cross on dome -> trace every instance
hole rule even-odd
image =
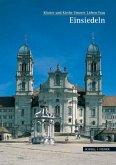
[[[94,32],[92,32],[92,44],[94,44],[94,38],[95,40],[94,36]]]

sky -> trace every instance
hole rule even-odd
[[[52,66],[53,69],[56,70],[56,65],[60,64],[62,71],[65,66],[68,71],[68,79],[73,83],[84,88],[85,64],[85,59],[88,46],[92,43],[91,35],[94,31],[94,40],[95,44],[99,47],[101,51],[102,69],[102,89],[104,95],[116,95],[116,31],[115,33],[116,25],[116,9],[115,0],[19,0],[0,0],[0,96],[10,96],[15,95],[16,85],[17,56],[20,47],[25,44],[25,34],[27,37],[27,43],[31,50],[33,56],[34,62],[34,88],[38,88],[40,83],[44,83],[48,77],[49,68]],[[79,12],[94,11],[92,12],[100,11],[105,12],[105,16],[100,16],[105,18],[106,22],[105,24],[73,24],[69,23],[70,15],[64,16],[56,16],[54,15],[50,16],[42,14],[45,11],[51,11],[55,12],[60,11],[75,11]],[[82,16],[78,16],[79,18],[84,17]],[[85,16],[88,18],[90,16]]]

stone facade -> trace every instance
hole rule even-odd
[[[116,96],[112,97],[114,96],[105,96],[103,97],[103,101],[102,116],[102,123],[105,128],[105,126],[109,129],[115,129],[116,127]]]
[[[78,130],[86,136],[94,135],[98,130],[102,130],[105,128],[116,129],[116,97],[112,96],[113,97],[103,96],[102,93],[102,82],[101,59],[101,53],[99,47],[95,45],[92,39],[92,44],[88,47],[85,60],[86,61],[85,82],[85,90],[69,82],[68,77],[68,73],[66,68],[62,71],[59,64],[54,71],[51,67],[50,68],[47,81],[39,86],[37,90],[33,90],[34,77],[33,79],[33,58],[30,49],[27,45],[24,45],[19,49],[17,57],[16,85],[16,95],[12,97],[0,97],[0,125],[5,127],[14,135],[21,136],[30,133],[33,126],[33,120],[35,113],[40,111],[40,106],[44,103],[48,104],[48,109],[55,117],[55,122],[54,124],[55,132],[66,133],[73,133]]]
[[[62,70],[61,72],[59,64],[57,67],[56,71],[54,71],[50,68],[49,76],[47,81],[44,84],[40,85],[39,102],[39,104],[43,104],[41,103],[46,102],[49,108],[49,111],[54,114],[55,118],[55,132],[74,132],[75,130],[75,121],[78,121],[79,119],[79,112],[77,109],[78,97],[77,90],[76,86],[68,81],[67,74],[68,74],[66,69],[65,67],[63,72]]]
[[[98,128],[102,126],[102,81],[101,64],[101,55],[99,47],[94,44],[94,41],[92,41],[92,43],[87,50],[86,59],[86,66],[85,83],[85,120],[84,125],[85,131],[85,135],[89,135],[90,133],[91,128],[93,129]]]

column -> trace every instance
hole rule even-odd
[[[51,135],[54,140],[54,121],[52,119],[52,131],[51,129],[52,134]]]
[[[41,132],[43,138],[44,135],[44,120],[43,118],[41,125]]]
[[[35,118],[34,125],[34,138],[37,137],[37,122]]]
[[[49,135],[51,139],[51,131],[52,133],[51,126],[51,121],[50,119],[49,130]]]
[[[42,122],[38,121],[39,127],[38,125],[39,129],[39,134],[43,133],[42,132]]]
[[[49,138],[50,134],[50,131],[49,122],[48,125],[48,130],[47,135]]]

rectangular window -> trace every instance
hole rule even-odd
[[[24,121],[22,121],[22,125],[24,125]]]
[[[115,109],[112,109],[111,112],[115,113]]]
[[[9,123],[8,126],[11,127],[12,127],[12,123]]]
[[[9,115],[9,119],[12,119],[12,115]]]
[[[109,112],[111,112],[111,109],[109,109]]]
[[[7,123],[3,123],[3,126],[6,127],[7,127]]]
[[[7,119],[7,116],[5,115],[4,114],[3,119]]]
[[[102,112],[105,112],[105,109],[102,109]]]
[[[56,102],[59,102],[59,99],[56,99]]]
[[[106,114],[109,110],[107,109],[105,109]]]
[[[9,109],[9,112],[12,112],[12,109]]]

